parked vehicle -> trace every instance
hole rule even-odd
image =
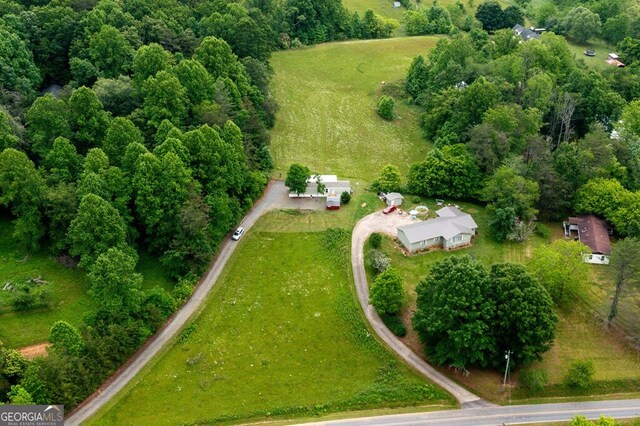
[[[588,56],[592,57],[596,55],[596,54],[595,50],[593,50],[587,49],[589,50],[585,50],[584,53],[587,57]]]
[[[395,205],[391,205],[389,206],[383,210],[383,214],[388,214],[393,212],[397,210],[397,206]]]
[[[240,239],[244,234],[245,233],[245,229],[242,227],[238,227],[234,233],[231,238],[236,241]]]

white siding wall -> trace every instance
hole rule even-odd
[[[445,241],[444,246],[446,248],[452,248],[460,246],[469,244],[471,240],[471,234],[460,234],[457,236],[452,238]]]

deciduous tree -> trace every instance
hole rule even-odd
[[[89,268],[94,264],[99,255],[105,252],[110,248],[124,246],[126,235],[126,224],[116,209],[103,199],[95,194],[88,194],[81,199],[76,217],[71,223],[68,236],[71,245],[70,254],[80,256],[79,266]]]
[[[285,182],[285,184],[291,192],[296,192],[298,195],[306,192],[307,182],[311,175],[311,173],[308,167],[300,164],[295,163],[290,166]]]
[[[588,249],[585,245],[578,241],[555,240],[549,245],[542,245],[535,248],[531,260],[528,265],[530,271],[548,291],[555,303],[566,308],[576,299],[591,280],[589,266],[583,262],[582,256]]]
[[[402,282],[402,278],[398,271],[393,267],[389,267],[378,275],[375,278],[370,290],[370,302],[379,314],[383,315],[388,314],[397,314],[401,309],[405,299],[405,293]]]
[[[615,245],[610,266],[614,272],[615,289],[611,305],[607,319],[607,326],[610,326],[613,320],[617,316],[618,310],[618,304],[621,296],[624,290],[631,286],[637,286],[640,282],[640,241],[636,238],[627,238],[620,241]]]

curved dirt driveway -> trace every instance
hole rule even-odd
[[[365,272],[363,248],[368,236],[374,232],[384,233],[395,236],[395,227],[401,224],[411,223],[405,215],[401,216],[396,214],[384,215],[380,212],[376,212],[365,217],[358,222],[353,230],[352,238],[351,257],[354,278],[359,301],[367,319],[378,336],[395,352],[413,368],[450,393],[457,399],[463,408],[494,406],[465,389],[432,367],[405,345],[386,327],[373,307],[369,303],[369,288]]]

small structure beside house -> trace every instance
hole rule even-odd
[[[388,206],[394,205],[397,206],[401,206],[404,198],[400,193],[395,192],[392,192],[388,193],[383,193],[382,196],[383,201],[385,201]]]
[[[326,209],[329,210],[338,210],[340,209],[341,203],[340,195],[336,194],[328,194],[326,200]]]
[[[576,232],[576,238],[590,249],[590,253],[583,253],[583,259],[585,263],[600,264],[609,264],[609,256],[611,253],[611,244],[609,236],[611,232],[605,221],[591,214],[574,217],[569,217],[568,221],[563,222],[565,237],[569,238]]]
[[[471,238],[475,235],[478,226],[470,214],[464,213],[458,208],[451,206],[447,206],[437,211],[438,218],[431,219],[407,225],[401,226],[397,228],[397,234],[398,238],[409,252],[413,253],[433,247],[441,247],[445,249],[451,249],[471,244]]]
[[[516,24],[512,29],[515,35],[521,38],[521,42],[525,42],[532,39],[540,39],[540,34],[534,30],[527,28],[523,27],[522,25]]]
[[[325,198],[329,195],[337,194],[339,197],[344,192],[352,193],[349,180],[338,180],[337,175],[319,175],[320,181],[324,187],[324,191],[318,193],[318,184],[315,176],[313,176],[307,180],[307,187],[305,193],[298,194],[295,192],[289,192],[289,198],[314,198]]]
[[[400,8],[402,5],[400,1],[394,1],[393,4],[393,8]]]
[[[625,64],[621,61],[620,60],[619,56],[615,53],[609,53],[606,62],[610,65],[618,67],[625,67]]]

